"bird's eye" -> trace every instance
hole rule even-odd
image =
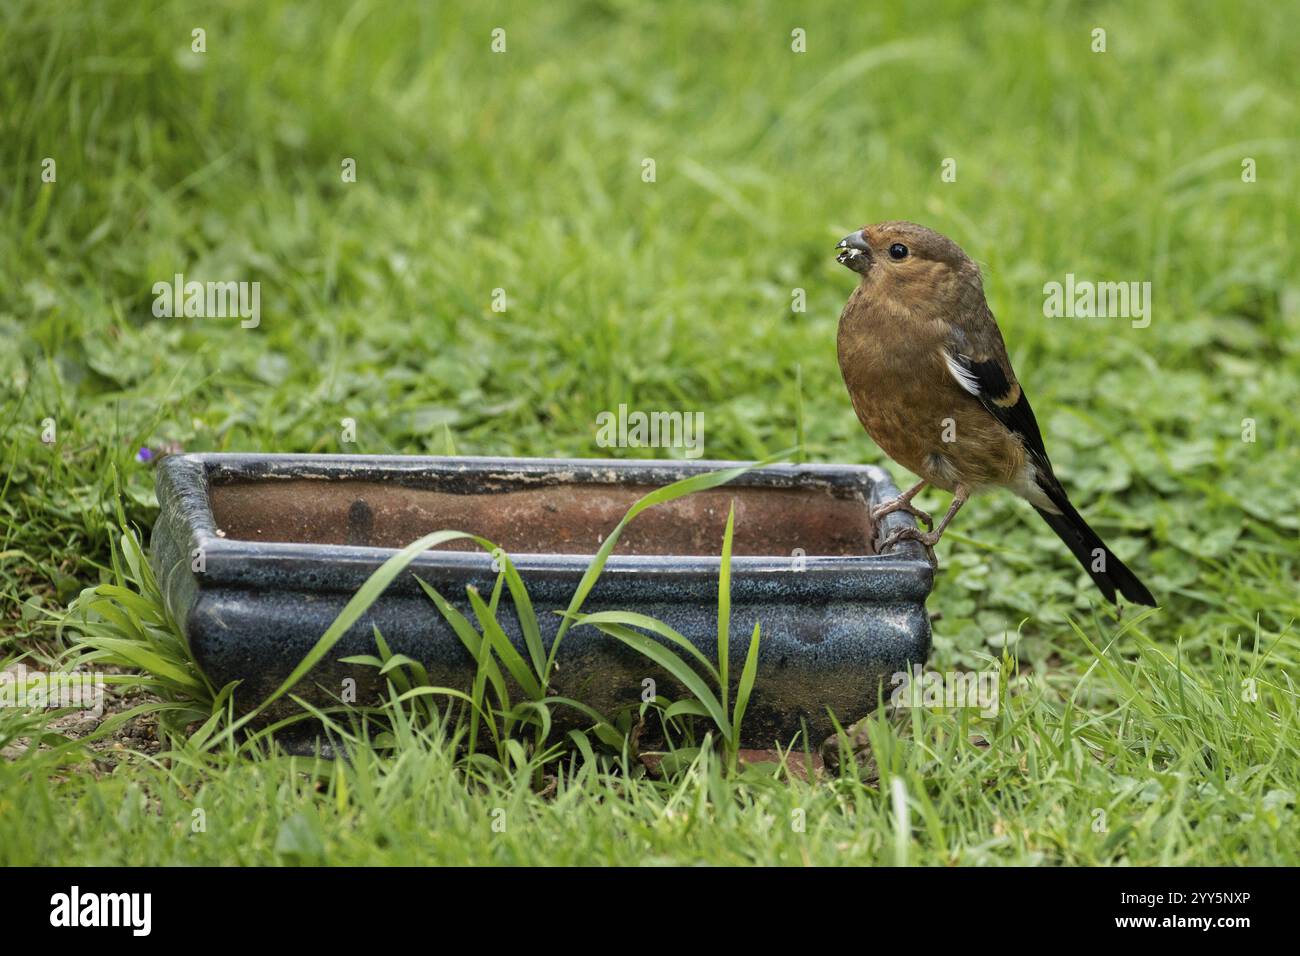
[[[908,247],[900,243],[895,243],[890,246],[888,251],[891,258],[895,260],[901,260],[907,257],[909,253]]]

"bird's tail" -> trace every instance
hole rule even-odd
[[[1117,591],[1132,603],[1154,607],[1157,601],[1137,577],[1105,544],[1079,514],[1062,491],[1045,489],[1053,501],[1061,510],[1060,515],[1035,507],[1038,512],[1052,529],[1065,543],[1109,601],[1115,604]]]

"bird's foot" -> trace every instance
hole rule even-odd
[[[876,552],[882,554],[901,542],[907,540],[912,540],[921,543],[925,549],[927,557],[933,569],[938,570],[938,564],[934,548],[942,536],[943,530],[923,532],[913,527],[898,528],[882,541]]]
[[[908,497],[901,495],[881,504],[870,513],[874,522],[879,523],[886,515],[900,511],[909,514],[924,524],[930,531],[934,526],[934,519],[930,514],[914,506]]]

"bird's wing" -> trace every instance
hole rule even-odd
[[[953,324],[942,353],[949,372],[960,387],[980,401],[985,409],[1020,439],[1035,469],[1034,481],[1050,503],[1029,499],[1052,530],[1059,535],[1109,600],[1114,601],[1117,591],[1133,603],[1156,607],[1156,599],[1129,568],[1103,542],[1068,500],[1067,494],[1052,469],[1034,413],[1013,372],[1002,338],[991,312],[985,311],[969,324]],[[1099,566],[1097,555],[1105,555]]]
[[[952,336],[943,354],[948,370],[961,388],[978,399],[987,411],[1020,439],[1041,473],[1052,477],[1052,471],[1039,427],[1029,402],[1015,376],[999,331],[990,312],[976,331],[954,327]]]

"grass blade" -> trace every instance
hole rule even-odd
[[[732,740],[739,741],[741,724],[747,708],[756,679],[758,664],[760,637],[760,622],[755,623],[738,687],[733,715],[732,732]]]
[[[578,625],[587,625],[616,624],[645,629],[662,636],[691,654],[700,664],[715,682],[720,680],[720,674],[711,660],[682,634],[662,621],[637,612],[619,611],[610,611],[595,613],[579,617],[574,623]]]
[[[729,634],[730,612],[731,558],[733,540],[735,508],[733,500],[729,509],[724,535],[720,563],[718,601],[717,640],[718,648],[718,673],[720,700],[724,713],[728,712],[729,686]]]
[[[716,487],[729,482],[750,470],[755,466],[745,465],[685,478],[651,492],[634,503],[606,539],[588,567],[571,600],[555,640],[556,646],[572,624],[571,615],[576,615],[603,569],[624,528],[643,511],[658,504],[665,503],[695,492]]]
[[[704,706],[724,737],[730,740],[731,730],[718,698],[694,669],[672,651],[650,638],[638,632],[616,624],[597,624],[600,630],[618,639],[659,665],[683,685]]]
[[[539,702],[543,695],[536,677],[529,669],[528,664],[515,648],[475,588],[471,587],[466,590],[484,636],[516,682],[530,700]]]

